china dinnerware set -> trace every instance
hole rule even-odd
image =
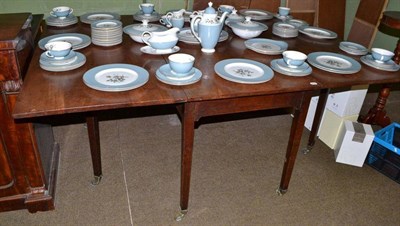
[[[271,68],[275,71],[282,74],[290,76],[306,76],[312,73],[312,68],[304,61],[307,59],[307,55],[298,51],[289,50],[291,51],[286,51],[282,53],[283,58],[279,59],[272,60],[271,63]]]
[[[298,28],[296,26],[289,23],[283,22],[278,22],[273,24],[273,28],[272,33],[283,38],[293,38],[298,36],[298,32],[299,32]]]
[[[122,28],[122,24],[123,23],[118,20],[97,20],[99,21],[92,22],[90,26],[91,26],[91,31],[92,43],[99,46],[113,46],[122,43],[122,36],[123,32]]]
[[[92,13],[87,13],[80,16],[80,19],[82,23],[90,24],[93,22],[100,20],[120,20],[120,15],[116,13],[106,12],[96,12]]]
[[[384,49],[378,48],[372,48],[371,50],[371,54],[366,55],[361,57],[361,62],[369,66],[380,70],[387,71],[397,71],[400,69],[400,65],[396,64],[393,60],[391,60],[394,55],[394,53],[390,51]]]
[[[69,26],[77,23],[78,22],[78,18],[77,17],[73,15],[73,9],[69,7],[65,6],[60,6],[52,9],[49,16],[45,19],[45,21],[48,26],[63,27]]]
[[[143,3],[139,5],[139,11],[133,15],[133,19],[137,21],[140,21],[147,20],[150,22],[155,22],[159,20],[160,18],[160,14],[155,11],[154,8],[154,4],[150,3]]]
[[[157,79],[164,83],[172,85],[187,85],[192,84],[200,80],[202,75],[201,71],[194,67],[193,66],[196,58],[191,55],[182,53],[177,54],[173,54],[168,57],[169,63],[162,66],[156,71],[156,75]]]
[[[64,41],[53,41],[45,44],[44,47],[46,51],[41,54],[39,62],[42,69],[55,72],[67,71],[75,69],[85,64],[87,58],[82,54],[73,50],[72,49],[72,44],[68,42]]]

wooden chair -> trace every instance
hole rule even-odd
[[[224,4],[226,5],[230,5],[234,6],[237,10],[250,8],[253,9],[261,9],[266,10],[272,13],[273,13],[277,12],[278,8],[280,5],[280,0],[212,0],[214,8],[216,8],[220,5]],[[200,10],[205,9],[210,1],[210,0],[194,0],[193,5],[193,10]]]
[[[291,14],[294,18],[301,19],[307,21],[311,25],[331,30],[337,33],[339,38],[343,38],[344,34],[345,11],[346,1],[344,0],[286,0],[286,6],[291,8]]]
[[[378,25],[383,12],[386,8],[388,0],[360,0],[360,2],[348,36],[347,40],[355,42],[370,48],[374,40],[377,30]]]

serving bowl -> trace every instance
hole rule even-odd
[[[246,20],[237,22],[237,21],[228,22],[227,26],[228,25],[236,35],[244,39],[247,39],[254,38],[258,36],[264,31],[268,30],[268,26],[264,24],[257,22],[251,21],[251,17],[245,17],[245,19]]]

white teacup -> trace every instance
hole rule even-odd
[[[380,48],[372,48],[371,50],[373,59],[377,62],[382,63],[384,63],[390,60],[391,60],[394,55],[394,53],[388,50]]]
[[[186,76],[192,69],[194,64],[195,58],[195,57],[189,54],[181,53],[177,53],[179,54],[173,54],[168,57],[169,63],[170,68],[171,66],[172,73],[176,75],[177,76]]]
[[[139,9],[143,12],[144,15],[151,15],[153,13],[154,9],[154,4],[150,3],[143,3],[139,5]]]
[[[284,62],[290,67],[292,68],[296,68],[302,65],[307,58],[307,57],[308,56],[303,53],[298,51],[294,51],[288,50],[290,51],[285,51],[282,53]]]
[[[50,11],[50,15],[55,16],[53,17],[58,17],[60,19],[64,19],[73,12],[73,9],[67,6],[61,6],[53,8],[51,12]]]
[[[288,16],[290,12],[290,8],[286,7],[279,7],[278,10],[279,15],[282,16]]]
[[[56,59],[61,59],[68,55],[70,52],[72,48],[72,44],[68,42],[64,41],[53,41],[55,42],[50,42],[46,44],[44,46],[47,51],[45,53],[48,57]]]

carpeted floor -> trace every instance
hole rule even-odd
[[[368,166],[360,168],[342,164],[335,162],[333,151],[318,140],[314,149],[307,156],[299,152],[288,191],[283,197],[276,195],[275,190],[279,184],[291,121],[290,115],[281,115],[265,117],[233,118],[235,120],[204,120],[195,131],[195,138],[189,211],[183,222],[175,222],[174,218],[179,209],[180,155],[180,122],[175,114],[164,114],[151,116],[103,120],[100,124],[102,155],[104,177],[99,186],[91,186],[92,172],[88,140],[85,127],[82,123],[54,127],[55,135],[61,146],[61,157],[56,195],[56,210],[31,214],[25,210],[0,213],[0,225],[183,225],[375,225],[400,225],[400,185]],[[399,95],[393,94],[386,108],[393,121],[400,122]],[[374,103],[374,94],[369,94],[362,111],[364,112]],[[304,147],[309,133],[305,128],[301,146]]]

